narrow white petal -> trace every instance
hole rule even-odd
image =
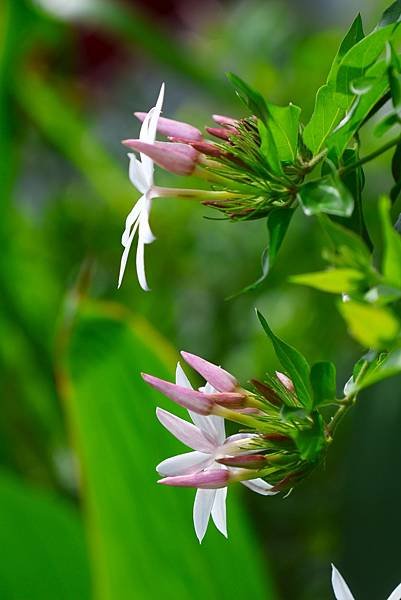
[[[343,578],[339,572],[332,563],[332,585],[336,600],[355,600],[348,586]]]
[[[176,368],[176,384],[182,387],[185,387],[189,389],[193,389],[191,384],[182,368],[180,363],[178,361]]]
[[[145,173],[143,171],[143,167],[141,162],[137,160],[134,154],[128,152],[128,156],[130,160],[129,165],[129,177],[133,185],[143,194],[147,193],[148,187]]]
[[[401,583],[400,583],[388,598],[388,600],[401,600]]]
[[[150,289],[148,286],[146,278],[144,259],[144,246],[145,244],[139,227],[137,248],[136,257],[136,266],[138,281],[141,287],[145,291],[149,291]]]
[[[148,136],[146,141],[149,143],[154,143],[156,136],[158,119],[159,119],[162,109],[164,98],[165,83],[162,83],[157,101],[152,114],[149,121],[148,131],[147,134]]]
[[[155,140],[157,128],[157,123],[161,112],[164,95],[164,84],[162,84],[156,104],[147,114],[142,124],[140,132],[139,139],[144,142],[153,144]],[[153,177],[154,165],[153,160],[143,153],[140,153],[142,167],[142,171],[145,175],[149,187],[153,186]]]
[[[152,200],[151,196],[147,193],[143,202],[143,209],[140,215],[140,220],[141,234],[143,238],[145,244],[150,244],[156,239],[150,228],[149,221],[150,213],[152,205]]]
[[[210,455],[198,451],[194,451],[171,457],[161,462],[156,468],[157,472],[161,475],[166,476],[173,476],[191,474],[202,470],[208,466],[211,460]]]
[[[131,246],[138,226],[138,221],[132,230],[130,235],[128,239],[125,243],[125,247],[122,256],[120,265],[120,269],[118,283],[118,288],[120,287],[122,282],[127,262]]]
[[[216,493],[216,489],[198,489],[196,493],[193,510],[193,520],[196,534],[200,543],[201,543],[205,535],[209,520]]]
[[[214,453],[214,447],[210,440],[206,438],[202,431],[194,425],[160,408],[157,408],[156,413],[158,419],[164,427],[178,439],[192,449],[209,454]]]
[[[261,478],[256,478],[256,479],[241,481],[242,484],[247,487],[253,491],[262,495],[274,495],[278,493],[278,491],[271,491],[273,486],[269,484]]]
[[[221,488],[216,490],[215,500],[214,501],[211,514],[214,522],[218,530],[227,538],[227,533],[226,510],[226,504],[227,488]]]
[[[126,246],[131,236],[132,232],[132,227],[136,225],[135,231],[139,224],[138,220],[142,211],[144,206],[145,196],[142,196],[136,203],[128,215],[126,219],[124,231],[122,235],[121,242],[123,246]]]

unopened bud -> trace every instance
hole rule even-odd
[[[279,380],[286,389],[294,394],[295,390],[294,385],[292,381],[289,377],[282,373],[278,371],[276,371],[276,375]]]
[[[134,140],[124,140],[123,144],[135,150],[148,156],[157,164],[161,167],[175,174],[182,175],[188,175],[192,174],[197,164],[199,154],[195,149],[188,145],[179,143],[161,142],[157,142],[150,144],[136,139]]]
[[[254,469],[259,469],[265,467],[268,459],[265,455],[259,454],[254,454],[252,455],[245,455],[229,457],[225,457],[217,459],[216,458],[217,462],[226,466],[231,467]]]
[[[185,138],[192,140],[202,140],[202,133],[195,127],[189,124],[171,119],[159,117],[157,125],[157,130],[161,135]],[[142,122],[143,122],[147,114],[146,112],[134,112],[135,116]]]
[[[252,378],[251,383],[258,391],[269,402],[275,406],[281,407],[282,401],[279,395],[274,390],[264,383]]]

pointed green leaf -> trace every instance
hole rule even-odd
[[[310,409],[312,404],[312,398],[309,378],[310,372],[310,368],[306,360],[300,352],[279,338],[273,333],[263,315],[258,311],[256,312],[264,330],[272,342],[275,352],[279,360],[286,372],[293,382],[298,399],[305,408]]]
[[[331,362],[316,362],[312,367],[310,376],[312,388],[314,396],[314,408],[325,402],[335,401],[336,397],[336,366]]]
[[[279,159],[285,162],[294,162],[297,156],[299,127],[301,109],[297,106],[291,103],[287,106],[277,106],[267,102],[267,107],[269,115],[267,126],[269,127],[276,146]]]
[[[262,95],[258,92],[254,90],[238,76],[233,73],[228,73],[227,77],[235,89],[239,97],[255,116],[259,117],[266,125],[268,117],[266,103]]]
[[[321,415],[315,412],[313,416],[314,416],[313,426],[308,429],[302,429],[298,430],[295,437],[295,441],[302,459],[313,462],[319,460],[321,451],[325,445],[324,430],[324,423]]]
[[[365,274],[354,269],[340,268],[338,269],[332,269],[325,271],[301,274],[290,277],[290,282],[302,285],[306,285],[319,290],[335,294],[344,293],[351,294],[358,291],[361,283],[365,278]]]
[[[307,216],[324,213],[347,217],[351,215],[354,207],[354,201],[351,193],[344,185],[340,179],[330,176],[318,182],[308,182],[301,187],[298,194],[298,197],[304,212]]]
[[[385,349],[393,345],[400,332],[400,323],[390,310],[386,308],[354,301],[339,302],[339,308],[340,312],[346,321],[351,334],[361,345],[378,350]]]
[[[386,280],[389,284],[399,288],[401,288],[401,235],[395,230],[390,218],[390,200],[386,197],[382,197],[379,202],[379,212],[382,230],[384,245],[382,264],[382,272]]]
[[[372,261],[370,253],[367,247],[361,238],[353,232],[339,224],[335,222],[325,215],[320,215],[319,220],[331,244],[332,249],[338,258],[338,262],[344,266],[354,268],[357,270],[362,269],[370,270]]]

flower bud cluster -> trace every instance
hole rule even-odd
[[[203,388],[196,390],[159,379],[150,375],[142,374],[146,382],[178,404],[197,414],[204,416],[214,415],[241,425],[240,433],[227,439],[215,457],[216,462],[227,468],[217,471],[205,471],[177,477],[168,477],[160,482],[169,485],[185,486],[212,489],[226,486],[231,483],[262,478],[269,483],[273,492],[288,490],[307,475],[321,460],[328,442],[323,428],[316,429],[317,414],[306,413],[296,395],[292,381],[284,374],[278,372],[264,382],[252,380],[252,390],[244,389],[232,374],[194,354],[182,352],[183,359],[204,378],[214,391],[207,393]],[[307,441],[311,436],[315,439],[309,448]]]

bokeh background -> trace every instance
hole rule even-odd
[[[161,81],[167,82],[164,114],[204,126],[213,112],[241,117],[243,110],[223,74],[233,70],[276,103],[293,101],[302,106],[304,123],[312,111],[315,90],[322,84],[342,35],[359,9],[369,29],[386,4],[378,0],[292,0],[119,1],[115,0],[6,0],[0,1],[0,303],[1,410],[0,425],[0,599],[5,600],[97,600],[233,598],[321,600],[331,598],[330,561],[339,567],[359,599],[384,598],[401,579],[400,457],[401,396],[399,379],[384,383],[361,396],[358,406],[342,425],[325,464],[286,499],[255,496],[245,489],[230,489],[228,504],[229,538],[228,542],[211,527],[202,546],[198,544],[192,526],[193,491],[157,488],[155,465],[167,456],[184,451],[154,419],[155,404],[172,409],[161,397],[144,386],[139,376],[141,369],[171,379],[179,349],[186,349],[221,364],[245,381],[277,367],[276,359],[254,316],[254,306],[262,311],[279,334],[297,347],[312,361],[324,359],[337,363],[340,390],[362,349],[350,341],[331,296],[287,283],[288,275],[322,267],[320,234],[315,222],[299,214],[293,222],[274,270],[261,289],[227,302],[226,298],[257,278],[267,233],[264,222],[244,223],[210,220],[216,214],[189,201],[166,199],[155,202],[151,225],[159,240],[145,250],[151,293],[141,292],[131,259],[122,288],[116,291],[124,218],[139,195],[128,181],[126,153],[119,140],[137,135],[139,126],[131,113],[153,106]],[[378,193],[389,189],[388,155],[367,169],[366,214],[374,236],[375,224],[372,210]],[[157,170],[157,183],[177,186],[192,183]],[[364,132],[365,149],[375,146],[370,131]]]

